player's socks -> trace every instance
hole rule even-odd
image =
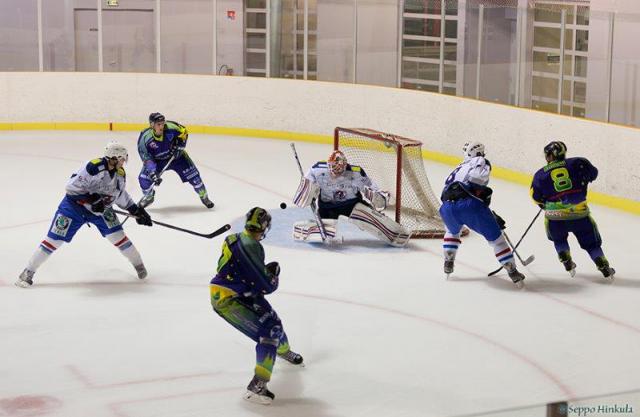
[[[566,271],[569,272],[570,276],[573,277],[575,276],[575,271],[576,265],[573,261],[569,251],[564,251],[559,253],[558,252],[558,256],[560,261],[563,265],[564,266]]]
[[[17,286],[25,288],[31,286],[33,283],[33,277],[38,268],[65,242],[63,241],[46,237],[40,244],[40,245],[33,254],[26,267],[20,275],[15,284]]]
[[[124,233],[122,230],[121,230],[106,236],[111,243],[120,250],[121,253],[126,257],[136,270],[139,279],[143,279],[148,275],[140,255],[137,249]]]
[[[210,200],[206,188],[203,183],[198,184],[200,185],[194,186],[194,189],[199,196],[201,200],[201,201],[206,207],[210,209],[214,207],[214,203]]]

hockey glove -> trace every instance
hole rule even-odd
[[[91,205],[91,211],[95,213],[103,213],[105,209],[105,204],[102,198],[99,194],[91,194],[88,201]]]
[[[265,269],[267,273],[268,274],[273,277],[279,277],[280,271],[280,267],[278,262],[274,261],[265,265]]]
[[[505,220],[494,211],[492,211],[492,213],[497,223],[501,230],[503,230],[506,228],[506,224]]]
[[[265,293],[272,293],[277,289],[279,285],[279,281],[280,267],[277,261],[273,261],[264,266],[267,273],[270,278],[270,287],[268,291],[265,291]]]
[[[162,178],[160,178],[156,172],[151,172],[149,175],[149,177],[153,183],[157,186],[161,184],[162,180]]]
[[[145,209],[139,206],[134,204],[126,210],[135,217],[137,223],[141,225],[151,226],[153,225],[152,220],[150,216]]]
[[[173,155],[177,158],[180,154],[181,152],[185,150],[186,146],[186,141],[176,138],[171,145],[171,150]]]

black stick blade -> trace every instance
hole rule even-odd
[[[210,239],[218,236],[222,234],[231,229],[231,226],[228,224],[226,224],[221,227],[208,235],[205,236],[205,237]]]

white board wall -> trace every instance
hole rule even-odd
[[[584,120],[461,98],[411,90],[327,82],[239,77],[156,74],[95,73],[0,73],[0,122],[102,122],[145,123],[150,112],[160,111],[169,118],[185,124],[238,127],[331,135],[335,126],[367,127],[418,139],[424,142],[426,149],[457,156],[465,140],[478,140],[485,143],[490,160],[495,165],[531,175],[545,163],[542,154],[543,146],[551,140],[563,140],[568,146],[570,156],[586,156],[600,169],[600,177],[592,188],[602,193],[640,201],[640,171],[637,160],[640,155],[640,129]]]

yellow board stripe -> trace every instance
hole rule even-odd
[[[188,129],[191,133],[262,138],[329,144],[333,144],[333,136],[272,130],[198,125],[189,125]],[[147,124],[127,123],[54,122],[23,122],[7,123],[0,122],[0,130],[61,130],[140,131],[148,126]],[[628,199],[591,191],[588,198],[589,202],[602,205],[638,215],[640,215],[640,201]],[[504,168],[494,167],[491,173],[494,177],[529,187],[532,179],[531,175]],[[460,163],[461,158],[446,154],[427,150],[422,150],[423,159],[455,166]]]

